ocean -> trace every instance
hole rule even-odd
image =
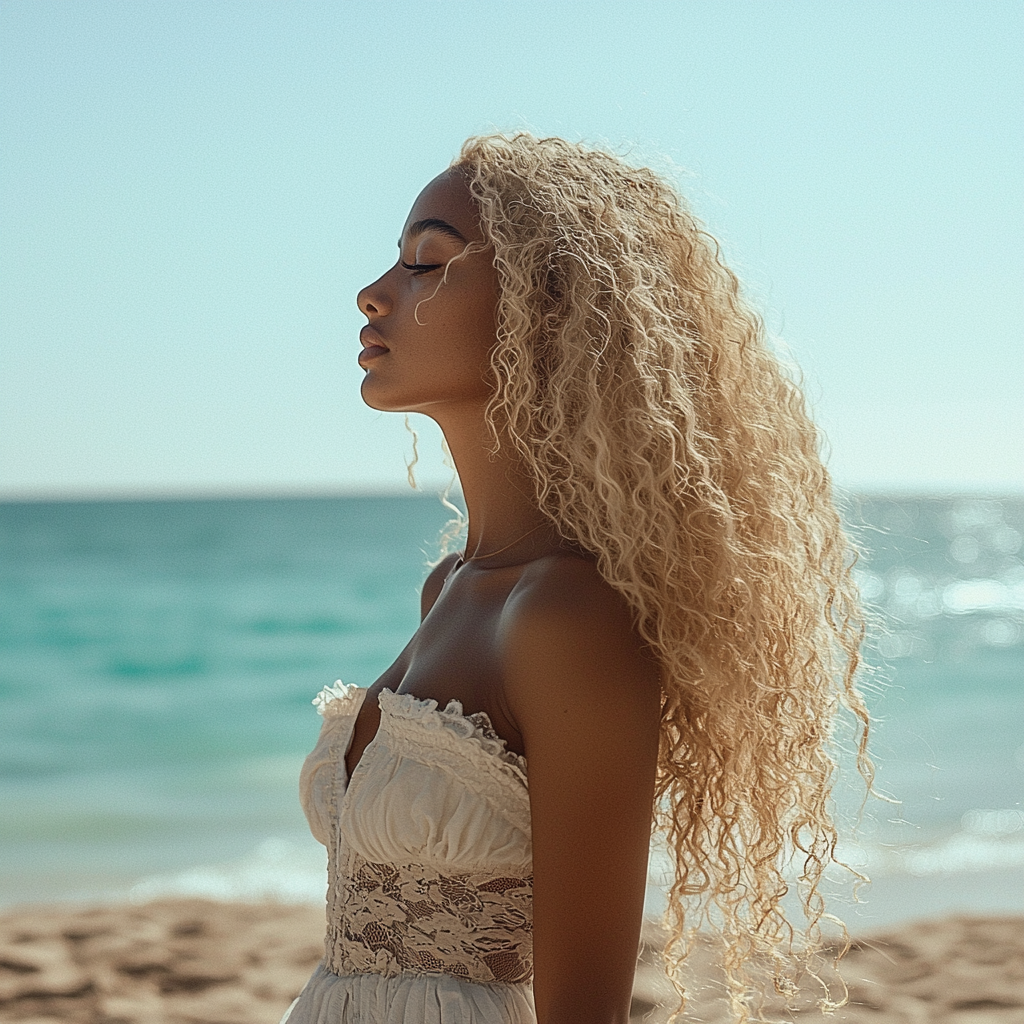
[[[334,679],[368,685],[391,663],[417,626],[418,592],[448,513],[434,496],[0,503],[0,906],[39,901],[141,900],[168,895],[320,902],[325,884],[323,850],[310,836],[297,801],[297,775],[320,726],[311,698]],[[871,799],[855,834],[859,789],[846,757],[837,799],[845,858],[874,879],[845,917],[864,927],[950,910],[1024,912],[1024,498],[871,495],[848,498],[845,516],[865,552],[856,571],[880,624],[869,645],[867,687],[878,790],[893,801]],[[838,738],[849,749],[854,733],[847,722]]]

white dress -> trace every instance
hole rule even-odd
[[[324,720],[318,743],[303,765],[299,794],[313,834],[328,850],[327,932],[324,958],[285,1017],[289,1024],[535,1024],[532,985],[532,849],[525,759],[507,750],[483,713],[466,716],[456,700],[440,711],[436,702],[386,690],[379,692],[380,726],[348,781],[345,760],[366,690],[341,684],[325,689],[314,701]]]

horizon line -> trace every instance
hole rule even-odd
[[[447,491],[449,498],[462,499],[462,490],[457,484],[424,481],[414,489],[406,485],[352,485],[341,487],[262,487],[143,488],[135,489],[113,487],[64,491],[46,489],[0,492],[0,505],[26,504],[163,502],[269,500],[331,500],[355,498],[439,498]],[[906,498],[943,497],[988,498],[1024,498],[1024,483],[986,483],[937,481],[930,484],[892,484],[864,481],[851,484],[833,483],[837,498],[882,496]]]

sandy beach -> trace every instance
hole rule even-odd
[[[167,899],[142,905],[103,906],[94,908],[47,906],[13,909],[0,916],[0,1021],[27,1024],[274,1024],[302,986],[322,952],[323,912],[315,907]],[[830,1019],[851,1024],[1021,1024],[1024,1020],[1024,917],[953,917],[918,922],[856,940],[841,969],[850,991],[850,1004]],[[648,927],[634,993],[632,1020],[659,1024],[667,1018],[668,983],[658,967],[658,932]],[[693,996],[685,1019],[710,1024],[726,1020],[722,990],[710,950],[700,950],[692,959]],[[822,1018],[808,995],[788,1017],[799,1023]]]

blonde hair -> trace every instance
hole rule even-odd
[[[640,634],[663,666],[663,708],[654,820],[675,860],[668,912],[673,962],[679,964],[691,949],[696,925],[710,922],[725,940],[724,964],[737,1017],[750,1019],[750,967],[767,958],[780,992],[789,989],[820,943],[822,873],[836,858],[837,830],[829,809],[834,772],[832,731],[841,704],[858,719],[857,765],[871,789],[872,769],[866,750],[869,716],[853,681],[864,628],[847,543],[801,392],[769,348],[762,321],[748,306],[714,239],[666,181],[611,154],[557,139],[520,134],[470,138],[454,163],[466,175],[500,279],[496,344],[491,363],[497,389],[487,410],[494,435],[513,445],[532,474],[540,506],[563,536],[595,555],[601,576],[629,601]],[[782,908],[788,857],[803,857],[799,886],[806,923],[795,930]]]

